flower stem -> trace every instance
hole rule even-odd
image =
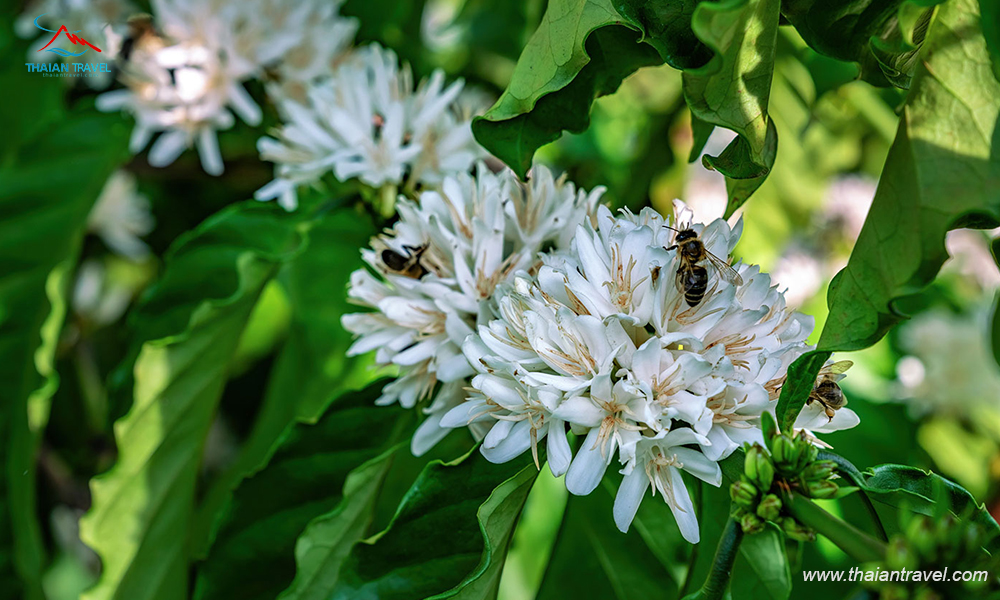
[[[696,597],[700,600],[720,600],[724,597],[730,581],[734,564],[743,535],[742,529],[734,518],[730,516],[718,544],[711,569],[699,593]]]
[[[880,561],[885,559],[886,545],[880,541],[823,509],[809,499],[793,491],[784,495],[783,501],[790,514],[803,524],[822,534],[852,558],[860,562]]]

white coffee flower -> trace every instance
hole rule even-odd
[[[151,232],[155,222],[150,210],[149,199],[137,193],[137,183],[135,177],[126,171],[117,171],[110,176],[89,215],[87,223],[88,231],[99,236],[110,249],[132,260],[140,260],[149,255],[149,248],[141,238]]]
[[[331,77],[308,88],[306,103],[287,96],[279,101],[279,109],[286,123],[271,137],[262,138],[257,144],[263,159],[276,163],[276,179],[254,194],[258,200],[277,199],[282,206],[291,209],[297,205],[296,187],[317,182],[324,174],[331,172],[341,181],[357,178],[365,184],[376,188],[386,185],[415,188],[420,184],[436,184],[449,174],[466,172],[483,153],[472,138],[470,115],[457,100],[464,84],[459,80],[445,87],[444,74],[439,69],[415,88],[409,66],[400,66],[394,52],[373,44],[357,50],[337,67]]]
[[[781,293],[755,265],[733,265],[740,277],[721,277],[718,268],[704,260],[711,276],[704,297],[692,307],[674,279],[681,264],[673,245],[677,229],[691,222],[691,212],[678,200],[672,225],[650,209],[615,217],[605,206],[598,209],[595,227],[588,220],[577,227],[566,250],[549,253],[536,273],[521,272],[496,295],[493,321],[478,323],[477,334],[465,340],[462,350],[477,373],[471,383],[477,394],[442,417],[441,426],[456,427],[471,423],[484,428],[494,421],[481,450],[490,461],[507,461],[547,437],[549,450],[557,447],[552,473],[566,473],[566,486],[572,494],[588,494],[599,485],[608,467],[617,459],[625,478],[616,498],[615,523],[626,532],[646,490],[660,493],[674,512],[684,537],[693,543],[699,539],[697,522],[680,471],[686,471],[718,487],[722,481],[718,464],[745,442],[763,442],[759,419],[764,412],[774,410],[788,365],[809,348],[804,342],[814,326],[811,318],[788,309]],[[719,218],[708,225],[690,224],[711,254],[728,259],[740,234]],[[582,439],[574,457],[561,451],[567,427]]]
[[[965,418],[975,415],[977,410],[984,408],[1000,412],[1000,371],[992,354],[989,339],[990,308],[987,301],[970,314],[956,314],[943,309],[936,309],[919,314],[900,328],[900,344],[908,354],[897,366],[902,384],[899,395],[915,416],[934,414]]]
[[[152,27],[142,35],[125,40],[119,34],[110,44],[113,53],[130,43],[129,56],[122,59],[121,79],[126,88],[106,93],[98,98],[98,108],[105,111],[123,110],[134,115],[136,123],[129,147],[137,153],[148,145],[154,134],[160,134],[149,150],[149,163],[157,168],[172,164],[188,147],[197,146],[203,169],[210,174],[221,175],[224,166],[217,139],[217,131],[232,128],[236,115],[252,126],[261,122],[261,110],[243,86],[247,80],[261,76],[265,68],[276,69],[283,65],[282,60],[303,42],[303,36],[325,36],[326,45],[314,50],[319,54],[340,52],[351,40],[354,30],[353,21],[342,23],[335,11],[336,6],[314,1],[297,2],[292,0],[246,0],[238,2],[187,0],[154,0]],[[334,57],[321,57],[327,64]]]
[[[342,324],[358,338],[348,352],[351,356],[375,350],[376,363],[397,365],[400,377],[385,387],[378,404],[399,403],[408,409],[432,394],[439,382],[443,384],[428,409],[430,415],[413,439],[414,452],[424,452],[449,431],[438,426],[445,413],[464,402],[469,378],[476,372],[462,353],[461,345],[478,324],[486,323],[492,316],[490,302],[496,289],[511,280],[514,272],[538,269],[541,249],[556,244],[591,213],[604,188],[587,193],[562,179],[554,180],[547,169],[536,166],[527,185],[519,182],[510,170],[495,175],[480,163],[474,176],[464,173],[445,178],[439,191],[423,191],[417,203],[401,198],[398,204],[399,220],[388,232],[373,239],[371,248],[361,252],[370,269],[361,269],[352,274],[349,295],[353,302],[375,310],[345,316]],[[546,396],[535,390],[525,403],[545,402]]]

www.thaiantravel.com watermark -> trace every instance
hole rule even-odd
[[[990,574],[986,571],[957,570],[949,572],[949,567],[945,567],[941,570],[912,570],[908,569],[892,570],[878,568],[867,570],[852,566],[849,570],[803,571],[803,581],[836,582],[843,581],[854,582],[984,582],[988,580]]]

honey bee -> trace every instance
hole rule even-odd
[[[388,270],[407,277],[415,279],[420,279],[429,272],[420,262],[420,258],[427,249],[427,243],[419,246],[412,246],[404,245],[403,249],[406,253],[405,255],[388,248],[384,249],[381,253],[381,260]]]
[[[832,421],[836,411],[846,405],[847,401],[838,382],[845,377],[844,373],[854,364],[850,361],[844,360],[824,366],[819,372],[816,383],[807,400],[807,404],[817,402],[823,407],[828,418]]]
[[[672,245],[665,249],[669,251],[677,248],[677,255],[680,263],[675,276],[675,283],[679,291],[683,292],[687,305],[694,308],[702,301],[707,289],[709,278],[709,270],[701,264],[705,260],[719,273],[721,277],[732,285],[739,286],[743,284],[742,278],[728,263],[709,252],[695,231],[689,227],[681,229],[670,228],[677,232]]]
[[[118,56],[119,60],[123,63],[127,63],[135,51],[142,50],[152,52],[161,48],[165,45],[163,40],[154,27],[152,15],[147,14],[138,14],[128,18],[128,31],[122,42]]]

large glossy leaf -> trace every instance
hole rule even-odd
[[[340,505],[332,512],[318,517],[304,530],[294,550],[297,568],[292,585],[278,598],[325,600],[334,588],[344,561],[349,555],[353,545],[361,539],[372,518],[377,498],[389,470],[393,455],[401,448],[397,447],[355,468],[347,476]]]
[[[220,528],[206,561],[200,566],[194,596],[196,600],[233,596],[271,600],[289,586],[296,574],[295,553],[296,540],[312,519],[335,509],[344,497],[343,491],[350,473],[384,453],[404,436],[404,430],[413,426],[412,412],[397,407],[378,407],[373,404],[384,382],[379,382],[360,392],[347,394],[338,400],[315,425],[299,425],[286,434],[265,468],[243,481],[224,510]],[[371,495],[370,484],[377,489],[388,468],[387,456],[362,470],[372,481],[356,481],[350,486],[356,497],[358,486],[363,488],[362,494]],[[349,528],[359,540],[371,515],[371,505],[363,503],[351,512],[356,512]]]
[[[0,480],[0,582],[0,598],[39,598],[43,552],[35,499],[35,456],[39,435],[47,420],[48,402],[58,383],[53,364],[56,345],[66,308],[65,295],[89,211],[111,171],[127,157],[125,128],[116,119],[80,111],[69,120],[47,129],[41,137],[29,143],[10,137],[18,130],[7,130],[5,146],[16,151],[0,169],[0,296],[0,462],[5,469]],[[32,119],[37,112],[29,109],[21,118]]]
[[[707,64],[685,72],[683,76],[685,98],[697,122],[731,129],[739,135],[719,157],[704,157],[705,166],[721,171],[727,178],[728,201],[725,216],[730,216],[763,182],[774,163],[777,147],[777,133],[767,113],[768,102],[774,65],[780,1],[776,0],[727,0],[720,2],[699,4],[694,12],[692,27],[697,36],[717,54]]]
[[[615,0],[614,4],[619,13],[627,18],[643,32],[644,39],[658,50],[664,62],[677,69],[694,69],[705,65],[712,58],[712,51],[695,33],[692,28],[692,20],[697,7],[705,0],[673,0],[661,2],[649,2],[642,0]]]
[[[407,493],[389,527],[384,531],[356,545],[342,567],[330,599],[377,598],[381,600],[423,598],[453,598],[470,599],[495,598],[503,563],[516,521],[538,471],[527,455],[501,465],[489,464],[477,450],[452,463],[435,462],[428,466]]]
[[[875,83],[890,83],[902,87],[908,86],[910,72],[916,64],[916,51],[923,40],[923,31],[931,15],[933,5],[938,4],[943,0],[787,0],[782,3],[782,13],[796,28],[808,44],[818,52],[840,60],[860,63],[866,79]]]
[[[792,586],[791,572],[785,549],[784,535],[774,525],[769,525],[763,532],[743,537],[733,571],[731,583],[731,593],[733,600],[784,600],[790,597]]]
[[[991,148],[1000,115],[1000,82],[992,75],[992,66],[980,26],[976,0],[950,0],[941,6],[928,32],[914,80],[868,216],[847,266],[833,279],[828,292],[829,315],[816,352],[801,357],[792,373],[778,404],[779,421],[786,429],[793,421],[806,400],[808,383],[814,380],[822,361],[816,358],[832,351],[860,350],[877,342],[889,328],[905,318],[898,303],[930,283],[947,257],[944,241],[947,230],[961,226],[993,226],[1000,217],[1000,156]]]
[[[991,58],[995,76],[1000,80],[1000,3],[995,0],[980,0],[981,20],[981,24],[983,32]]]
[[[987,533],[987,549],[994,554],[1000,547],[1000,527],[984,505],[979,504],[967,490],[935,473],[908,466],[887,464],[877,466],[862,472],[835,454],[824,456],[837,462],[842,473],[874,500],[888,505],[934,516],[942,503],[955,515],[969,518],[983,527]]]
[[[627,535],[620,532],[613,522],[613,495],[598,490],[587,496],[570,496],[557,540],[536,600],[556,600],[569,597],[632,600],[676,596],[679,584],[648,546],[634,526]],[[646,498],[644,503],[663,502],[658,498]],[[674,543],[687,544],[678,536],[673,538]],[[662,534],[670,537],[671,530],[669,526]],[[659,512],[669,514],[665,504]]]
[[[640,35],[631,24],[616,11],[610,0],[551,0],[540,25],[522,52],[509,84],[495,105],[484,115],[473,122],[473,130],[477,140],[492,153],[510,166],[519,176],[524,177],[538,148],[559,138],[563,131],[580,132],[588,127],[590,105],[596,97],[615,91],[625,77],[640,67],[661,63],[659,55],[653,47],[639,41]]]
[[[114,425],[119,454],[114,468],[91,481],[93,506],[81,522],[81,538],[101,555],[103,569],[99,583],[84,596],[90,600],[109,599],[136,600],[149,599],[168,600],[188,597],[188,532],[195,499],[195,487],[202,450],[226,379],[228,366],[259,294],[285,261],[289,260],[301,246],[297,218],[274,206],[246,202],[221,212],[178,242],[169,255],[164,276],[139,309],[135,322],[149,337],[140,350],[134,366],[134,400],[130,412]]]
[[[349,390],[361,389],[372,380],[375,372],[364,358],[348,358],[345,353],[351,342],[351,335],[343,329],[340,320],[343,314],[357,310],[355,306],[348,303],[345,292],[352,272],[363,265],[358,248],[367,246],[375,227],[367,216],[348,207],[318,216],[304,225],[303,230],[308,236],[308,243],[295,260],[285,266],[279,277],[287,293],[292,316],[288,335],[270,375],[263,403],[250,436],[244,444],[236,461],[213,485],[199,507],[194,532],[194,547],[199,555],[204,556],[220,508],[240,480],[261,466],[273,449],[278,438],[297,420],[315,422],[332,399]]]

